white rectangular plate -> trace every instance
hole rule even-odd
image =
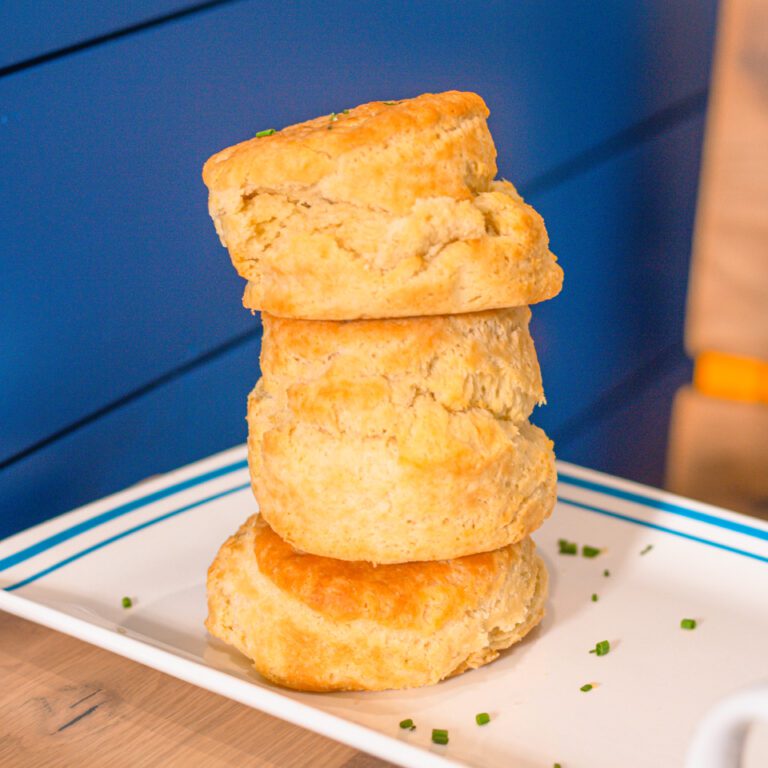
[[[0,608],[48,626],[404,766],[497,766],[586,768],[681,765],[694,726],[711,704],[740,687],[768,677],[768,524],[576,467],[560,463],[559,508],[534,537],[551,573],[551,593],[546,620],[529,638],[491,665],[429,688],[370,694],[302,694],[271,686],[250,670],[247,662],[205,632],[205,572],[219,545],[257,508],[249,489],[244,447],[239,447],[81,508],[0,542]],[[758,726],[748,739],[746,766],[768,766],[768,727]],[[558,555],[559,537],[602,548],[595,559]],[[432,727],[449,729],[450,744],[440,747],[429,742]],[[602,658],[587,652],[606,638],[612,651]],[[397,723],[408,716],[418,724],[414,732],[400,731]],[[489,712],[493,722],[480,728],[473,721],[477,712]],[[681,618],[697,619],[694,632],[680,629]],[[129,611],[120,606],[124,594],[135,600]],[[587,681],[595,686],[588,694],[579,690]]]

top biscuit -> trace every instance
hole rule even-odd
[[[224,150],[211,157],[204,166],[203,178],[212,193],[234,188],[251,191],[261,188],[312,187],[328,199],[370,205],[396,213],[407,213],[417,199],[437,195],[466,200],[486,189],[496,174],[496,151],[486,122],[489,112],[482,98],[472,93],[448,92],[440,94],[425,94],[413,99],[396,102],[371,102],[342,113],[334,113],[288,127],[267,136],[256,137]]]
[[[496,151],[486,123],[488,109],[478,95],[453,91],[394,102],[374,102],[258,136],[216,154],[206,162],[202,176],[210,191],[209,208],[218,232],[239,273],[248,280],[244,305],[284,317],[335,320],[457,313],[535,303],[558,293],[563,274],[549,250],[544,222],[507,182],[494,182]]]

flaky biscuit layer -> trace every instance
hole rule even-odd
[[[334,560],[300,553],[278,537],[257,514],[223,545],[208,572],[208,631],[248,656],[262,675],[281,685],[302,690],[374,690],[423,686],[492,661],[504,649],[523,638],[543,617],[548,575],[530,539],[489,553],[441,562],[378,566]]]
[[[549,515],[556,499],[553,446],[541,430],[526,423],[533,406],[543,400],[538,362],[528,328],[531,312],[524,307],[462,315],[344,322],[289,320],[265,315],[261,360],[263,376],[248,401],[249,459],[254,490],[264,516],[280,535],[304,551],[336,558],[387,563],[448,558],[495,549],[525,537]]]
[[[517,424],[497,418],[481,408],[453,413],[427,395],[418,395],[409,408],[381,408],[376,413],[390,415],[367,426],[352,401],[337,423],[332,413],[302,420],[257,386],[249,399],[248,456],[253,488],[264,517],[283,538],[304,551],[341,559],[389,563],[452,558],[494,549],[518,541],[540,526],[555,506],[556,474],[552,444],[542,430],[525,422]]]
[[[217,153],[204,164],[203,179],[215,200],[235,189],[246,195],[259,190],[314,189],[320,198],[378,208],[395,213],[407,213],[417,200],[437,194],[457,199],[469,199],[479,191],[484,191],[496,174],[496,152],[486,121],[489,112],[482,98],[473,93],[450,91],[391,102],[371,102],[337,114],[327,115],[286,127],[268,136],[255,137]]]
[[[264,313],[262,320],[264,329],[260,360],[265,392],[285,403],[299,419],[329,418],[350,424],[357,419],[376,431],[375,423],[392,421],[391,409],[408,409],[419,394],[427,395],[449,410],[485,409],[499,418],[515,422],[525,421],[536,405],[544,402],[540,370],[529,328],[531,312],[525,307],[467,314],[399,319],[338,322],[281,319]],[[355,428],[361,432],[366,428],[359,423]]]
[[[244,306],[281,316],[314,319],[348,319],[455,313],[535,303],[555,296],[562,286],[562,271],[550,251],[544,222],[508,182],[496,181],[495,149],[485,122],[488,110],[476,94],[449,92],[421,96],[389,105],[379,101],[353,109],[346,115],[319,118],[225,150],[206,162],[204,177],[210,189],[209,208],[221,239],[239,273],[249,281],[244,296]]]

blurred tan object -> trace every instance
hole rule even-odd
[[[667,484],[670,490],[749,513],[768,515],[768,249],[768,0],[724,0],[721,5],[693,252],[686,329],[686,348],[695,361],[694,388],[681,390],[676,399],[671,424]]]
[[[668,458],[668,487],[673,491],[768,520],[768,468],[765,463],[768,452],[768,406],[736,402],[705,396],[691,387],[685,387],[678,392],[674,404],[671,428],[672,437]]]

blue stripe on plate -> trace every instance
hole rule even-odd
[[[763,562],[768,563],[768,558],[752,552],[736,548],[714,541],[686,533],[663,526],[638,519],[633,517],[562,497],[558,495],[558,501],[581,509],[653,529],[680,537]]]
[[[209,481],[247,467],[247,460],[240,460],[144,496],[114,508],[53,535],[0,560],[0,571],[6,570],[82,533],[130,512]],[[623,490],[601,483],[577,477],[561,471],[558,476],[561,481],[576,486],[712,525],[763,540],[768,541],[768,531],[692,510],[682,506],[637,493]],[[564,502],[603,514],[667,532],[760,560],[768,561],[761,556],[677,531],[599,508],[562,498]],[[205,502],[197,502],[193,507]],[[180,513],[175,510],[171,515]],[[18,588],[19,584],[9,589]]]
[[[6,570],[82,533],[130,512],[153,503],[190,488],[200,485],[209,481],[247,467],[247,460],[241,460],[186,480],[121,505],[82,522],[40,541],[22,550],[0,560],[0,571]]]
[[[637,493],[623,490],[607,485],[573,476],[561,471],[558,475],[560,480],[571,485],[594,491],[677,515],[682,516],[760,539],[768,541],[768,531],[752,526],[732,521],[708,514],[695,511],[680,505]]]
[[[245,483],[225,491],[223,491],[169,512],[120,533],[91,546],[10,586],[6,587],[5,591],[13,591],[41,578],[79,559],[110,544],[163,521],[208,503],[222,498],[249,487],[250,483]]]
[[[83,550],[6,588],[5,591],[13,591],[29,584],[34,581],[118,540],[170,518],[249,487],[248,482],[167,513],[134,527]],[[581,509],[653,529],[763,562],[768,563],[768,558],[755,553],[739,549],[707,539],[689,534],[632,517],[558,496],[558,501]]]

